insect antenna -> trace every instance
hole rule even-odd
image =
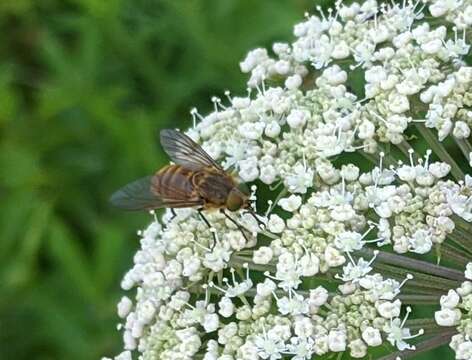
[[[244,230],[245,230],[240,224],[224,211],[224,209],[221,209],[221,211],[225,216],[228,220],[229,220],[236,226],[243,236],[246,241],[246,242],[250,242],[249,241]]]
[[[214,240],[213,243],[212,247],[209,249],[213,250],[217,242],[217,239],[216,234],[213,227],[211,226],[209,222],[203,214],[202,210],[201,209],[197,209],[198,213],[201,219],[203,220],[210,230],[211,234],[212,232],[213,240]]]

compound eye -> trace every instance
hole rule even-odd
[[[233,191],[231,191],[227,199],[226,203],[226,207],[231,211],[235,211],[239,210],[242,206],[243,204],[243,200],[241,196],[237,193]]]

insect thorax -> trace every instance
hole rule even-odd
[[[210,171],[203,170],[195,173],[192,180],[196,189],[201,197],[207,202],[209,206],[225,206],[227,198],[230,192],[234,187],[234,182],[229,176],[209,170]]]

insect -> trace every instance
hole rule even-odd
[[[112,195],[110,201],[116,207],[127,210],[151,210],[161,208],[168,208],[172,209],[194,207],[207,226],[211,228],[209,222],[201,211],[218,209],[236,226],[247,240],[245,233],[239,224],[226,213],[226,209],[232,212],[242,209],[246,209],[258,220],[250,206],[249,195],[244,183],[240,184],[203,150],[203,148],[186,135],[176,130],[165,129],[160,132],[160,141],[163,148],[175,164],[165,166],[153,175],[142,178],[127,184]],[[213,236],[216,243],[216,237],[213,232]]]

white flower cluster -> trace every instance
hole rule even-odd
[[[127,289],[133,284],[139,285],[135,304],[127,297],[123,297],[118,306],[118,315],[124,319],[123,332],[125,351],[114,359],[130,359],[132,350],[140,350],[139,359],[192,359],[197,352],[203,354],[205,360],[228,359],[278,359],[287,354],[298,360],[310,359],[313,355],[349,351],[353,358],[365,357],[368,347],[381,346],[384,337],[392,345],[401,350],[415,348],[406,341],[420,334],[412,335],[405,325],[406,318],[400,319],[402,303],[396,298],[407,279],[401,283],[391,279],[385,279],[379,274],[362,274],[354,281],[350,280],[339,286],[340,294],[330,294],[322,285],[308,291],[303,289],[301,276],[310,277],[318,271],[316,258],[295,258],[288,250],[280,256],[273,275],[266,271],[262,280],[256,284],[251,280],[248,264],[226,270],[231,279],[214,275],[221,270],[209,270],[215,266],[201,258],[206,251],[186,234],[190,218],[174,220],[168,230],[162,230],[158,222],[153,222],[142,234],[142,248],[135,256],[135,266],[125,277],[122,286]],[[200,268],[208,268],[203,283],[199,281],[203,273]],[[217,334],[217,340],[208,340],[207,334]],[[183,236],[172,233],[178,225]],[[222,262],[229,263],[229,256]],[[407,307],[407,318],[410,311]]]
[[[193,359],[198,355],[205,360],[278,359],[287,356],[300,360],[323,354],[348,351],[353,359],[366,356],[368,348],[388,343],[400,350],[414,348],[405,341],[413,337],[405,323],[411,309],[406,307],[406,317],[400,318],[399,290],[404,284],[373,271],[378,251],[368,260],[358,254],[366,247],[390,245],[396,253],[425,254],[456,233],[455,215],[472,222],[472,178],[467,176],[464,182],[450,180],[451,165],[443,161],[430,161],[431,151],[418,158],[407,141],[412,122],[437,130],[439,141],[452,134],[456,141],[467,141],[472,123],[472,67],[465,66],[461,58],[468,54],[467,33],[471,22],[472,1],[435,1],[382,5],[370,0],[349,5],[337,4],[334,10],[308,17],[294,28],[295,42],[273,44],[274,59],[265,48],[251,51],[240,65],[243,72],[250,74],[248,96],[236,97],[226,93],[229,104],[214,96],[215,111],[205,116],[192,109],[195,125],[187,133],[225,168],[233,168],[241,181],[261,184],[253,188],[252,198],[272,197],[265,212],[255,218],[242,210],[230,216],[245,229],[241,230],[220,212],[205,212],[210,229],[194,209],[178,209],[175,219],[168,210],[161,226],[156,219],[141,235],[141,248],[134,257],[134,265],[121,282],[125,291],[137,287],[135,302],[124,296],[118,306],[125,351],[114,359],[131,360],[133,352],[139,352],[139,359]],[[472,343],[468,337],[466,298],[472,285],[465,285],[440,302],[444,308],[435,315],[439,324],[460,327],[456,353],[472,352]],[[363,75],[364,88],[355,91],[348,86],[352,74]],[[338,283],[337,293],[329,293],[325,280]],[[424,19],[425,8],[437,20],[432,26]],[[404,161],[396,161],[389,148],[397,149]],[[346,153],[355,153],[348,161],[340,159]],[[367,159],[355,165],[356,156]]]
[[[453,183],[449,182],[449,188],[446,192],[446,197],[447,201],[451,208],[454,213],[469,222],[472,221],[472,178],[469,174],[465,176],[465,181],[458,184]]]
[[[358,167],[352,164],[344,165],[338,170],[328,161],[320,159],[316,160],[317,175],[314,180],[316,189],[302,205],[300,196],[294,195],[281,199],[279,204],[282,209],[291,214],[286,221],[276,214],[269,215],[268,229],[281,237],[270,243],[270,253],[265,247],[254,252],[254,262],[266,265],[275,255],[288,251],[301,255],[304,250],[317,256],[321,271],[341,265],[345,262],[344,253],[351,252],[362,249],[365,244],[375,242],[379,246],[393,243],[393,248],[397,253],[414,252],[422,254],[429,252],[434,244],[442,243],[455,226],[450,217],[454,211],[451,207],[460,201],[455,199],[460,195],[460,186],[450,181],[440,180],[449,174],[450,166],[440,162],[429,163],[427,157],[425,161],[419,160],[418,164],[403,164],[385,169],[377,167],[369,172],[361,173]],[[375,226],[377,233],[375,238],[367,238]]]
[[[462,30],[466,29],[472,25],[472,4],[469,2],[461,0],[452,0],[448,1],[440,0],[428,0],[428,7],[430,14],[434,17],[445,17],[448,21],[453,23],[457,28]]]
[[[463,360],[467,360],[472,358],[472,280],[472,263],[468,263],[466,269],[465,274],[466,280],[455,290],[450,290],[447,295],[442,296],[440,300],[441,310],[435,312],[435,318],[436,322],[439,326],[450,327],[455,327],[459,333],[452,337],[450,344],[451,348],[455,351],[456,359]]]
[[[309,16],[306,21],[295,26],[294,33],[297,38],[293,44],[275,44],[273,50],[278,59],[271,59],[265,49],[251,51],[241,65],[242,71],[251,73],[250,86],[258,86],[268,79],[284,77],[286,93],[297,95],[295,89],[303,89],[313,75],[306,67],[308,62],[318,69],[323,69],[323,75],[315,80],[318,90],[334,94],[340,106],[336,107],[319,98],[317,92],[304,94],[306,100],[317,96],[323,106],[318,109],[311,108],[312,117],[326,123],[314,127],[319,131],[330,123],[333,130],[324,135],[332,138],[316,137],[323,151],[328,141],[331,146],[319,156],[331,156],[343,150],[350,151],[353,144],[363,143],[365,151],[374,151],[376,141],[398,144],[404,140],[404,132],[412,121],[425,122],[426,126],[437,129],[439,140],[443,139],[452,131],[454,136],[460,139],[469,138],[472,121],[470,109],[472,102],[472,68],[463,66],[461,58],[469,53],[470,47],[466,40],[466,34],[471,22],[472,3],[468,1],[432,1],[428,8],[434,17],[444,16],[455,24],[451,37],[451,25],[446,22],[440,26],[433,28],[426,22],[414,22],[423,18],[422,9],[417,9],[418,3],[401,6],[378,6],[376,1],[369,0],[361,4],[355,3],[349,6],[338,5],[335,13],[327,17]],[[365,70],[365,98],[359,101],[344,85],[350,75],[337,65],[326,67],[333,62],[351,61]],[[411,118],[419,115],[423,109],[427,114],[424,120]]]

